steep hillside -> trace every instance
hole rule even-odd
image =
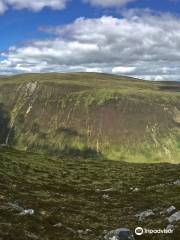
[[[52,73],[50,74],[31,74],[8,77],[0,79],[0,127],[2,133],[0,139],[1,143],[7,144],[23,150],[30,150],[60,155],[70,155],[90,157],[103,157],[109,159],[131,161],[138,162],[143,161],[156,162],[160,161],[179,162],[180,156],[180,84],[167,82],[166,83],[150,82],[124,77],[119,77],[112,75],[88,73],[83,73],[61,74]]]

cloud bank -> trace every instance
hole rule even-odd
[[[53,28],[46,28],[40,29],[52,35],[50,39],[31,41],[20,47],[14,46],[1,54],[0,67],[0,74],[28,72],[51,72],[55,71],[59,72],[72,71],[92,71],[112,73],[134,76],[146,79],[159,80],[180,80],[180,68],[179,64],[180,58],[180,18],[167,14],[155,15],[145,12],[139,16],[137,12],[125,14],[123,18],[117,18],[109,16],[104,16],[100,18],[92,19],[79,18],[70,24]]]
[[[2,14],[8,10],[10,8],[17,10],[28,9],[36,12],[41,10],[46,7],[50,8],[53,10],[61,10],[65,8],[67,3],[67,2],[76,1],[74,0],[0,0],[0,14]],[[122,7],[131,2],[140,1],[138,0],[81,0],[81,2],[86,3],[88,3],[94,6],[105,8],[111,8]],[[170,1],[180,1],[178,0],[167,0]]]
[[[67,0],[0,0],[0,13],[3,14],[7,9],[11,7],[11,8],[20,10],[21,9],[28,9],[34,11],[39,11],[43,9],[44,7],[48,7],[55,10],[60,10],[64,9],[66,4]]]

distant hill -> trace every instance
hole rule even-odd
[[[163,161],[175,163],[180,161],[180,83],[172,82],[153,82],[140,80],[131,78],[105,74],[87,73],[74,73],[68,74],[49,73],[45,74],[26,74],[13,76],[0,79],[0,131],[3,133],[0,138],[1,144],[8,144],[20,149],[59,155],[69,155],[100,158],[101,157],[114,160],[119,160],[139,162],[156,162]]]

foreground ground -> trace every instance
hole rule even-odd
[[[123,227],[127,227],[133,231],[138,226],[155,229],[159,228],[164,229],[169,224],[167,219],[168,215],[161,212],[173,205],[180,211],[180,185],[173,183],[180,179],[180,165],[162,164],[129,164],[131,163],[75,158],[70,159],[60,158],[50,158],[46,156],[6,149],[0,149],[0,239],[5,240],[24,240],[29,239],[52,240],[63,240],[80,239],[91,240],[104,239],[104,232]],[[163,239],[178,240],[180,235],[179,223],[176,221],[174,234],[168,235],[146,235],[135,239]],[[141,221],[135,215],[144,211],[151,208],[155,215],[146,218]]]

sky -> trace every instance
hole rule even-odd
[[[157,80],[180,81],[180,0],[38,0],[0,0],[0,75],[6,75],[37,72],[102,72],[136,77],[148,80]]]

